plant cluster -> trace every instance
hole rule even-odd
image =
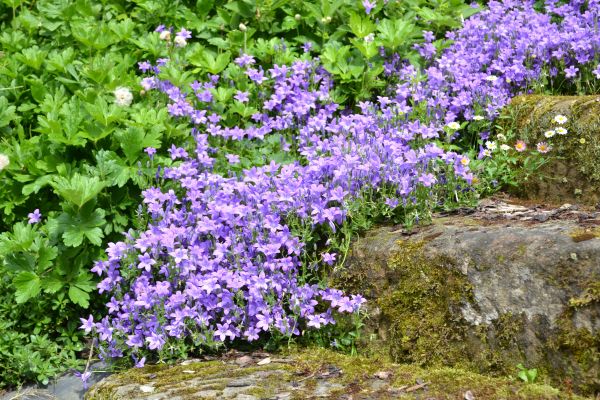
[[[358,203],[359,214],[370,203],[384,203],[390,213],[402,210],[405,223],[428,216],[438,194],[455,193],[475,178],[469,169],[470,159],[450,149],[473,142],[459,131],[470,123],[457,120],[483,120],[475,111],[482,110],[490,120],[509,99],[540,78],[542,69],[551,67],[553,60],[542,56],[566,46],[562,62],[589,69],[596,57],[597,34],[585,37],[573,48],[572,31],[591,31],[597,15],[593,4],[572,2],[569,6],[548,9],[560,18],[534,10],[533,3],[507,2],[490,4],[490,8],[468,20],[460,31],[448,35],[454,42],[436,59],[433,33],[425,32],[424,42],[415,47],[425,60],[422,71],[383,47],[384,74],[393,85],[372,101],[360,101],[357,108],[335,102],[335,75],[309,54],[288,63],[289,43],[271,43],[282,55],[259,61],[243,51],[221,75],[211,74],[204,81],[189,74],[188,54],[172,51],[186,46],[192,34],[184,28],[176,33],[161,25],[158,30],[163,41],[175,36],[169,57],[152,64],[144,61],[144,69],[151,74],[141,81],[145,89],[162,91],[169,99],[167,107],[172,117],[189,119],[196,145],[193,153],[173,146],[171,157],[182,162],[164,170],[161,178],[176,182],[174,190],[151,189],[143,195],[151,219],[146,231],[129,234],[127,240],[110,246],[108,261],[99,261],[93,269],[104,277],[98,288],[111,294],[110,311],[101,321],[83,320],[86,331],[96,331],[108,356],[122,356],[124,349],[145,354],[144,349],[170,353],[181,346],[208,347],[239,338],[256,341],[263,330],[288,335],[299,335],[303,329],[333,323],[333,311],[356,311],[363,299],[359,296],[350,298],[315,283],[319,268],[309,257],[318,247],[315,238],[334,237],[341,227],[343,235],[354,232],[352,205]],[[235,167],[245,156],[244,149],[275,136],[277,160],[265,158],[263,165],[240,170]],[[475,142],[486,141],[479,158],[490,157],[498,145],[483,134]],[[540,33],[552,29],[559,37],[550,43],[523,39]],[[336,254],[326,252],[317,258],[321,265],[334,264]],[[523,141],[515,141],[514,150],[521,154],[527,147]],[[473,48],[482,44],[494,51],[474,53]],[[541,155],[549,150],[547,143],[539,143],[536,150]]]
[[[516,180],[545,162],[549,143],[528,144],[511,132],[495,133],[494,119],[514,95],[531,91],[559,93],[598,92],[599,55],[598,0],[489,2],[486,9],[457,0],[362,1],[344,0],[295,1],[203,0],[196,2],[152,0],[91,2],[86,0],[7,0],[1,3],[0,102],[0,208],[3,213],[0,222],[0,326],[9,333],[0,337],[0,364],[14,367],[0,371],[0,382],[12,384],[28,379],[43,381],[71,365],[83,346],[78,318],[84,314],[82,330],[99,336],[103,358],[132,354],[137,365],[156,353],[164,359],[237,341],[296,335],[311,329],[329,328],[341,314],[357,312],[364,300],[359,294],[348,296],[327,286],[327,270],[342,264],[352,235],[385,216],[408,226],[428,219],[432,209],[452,206]],[[353,348],[354,334],[339,336],[345,348]],[[28,353],[34,353],[36,362],[27,362]]]
[[[97,281],[89,270],[93,260],[100,258],[107,244],[119,239],[123,230],[145,222],[138,209],[142,191],[150,186],[157,165],[170,166],[170,145],[182,146],[191,141],[187,129],[171,119],[161,97],[146,95],[138,83],[138,60],[161,57],[167,35],[172,34],[172,43],[193,53],[186,57],[196,74],[220,74],[241,49],[269,58],[274,54],[272,37],[276,36],[315,52],[330,48],[328,65],[335,79],[344,80],[334,95],[352,101],[359,88],[364,98],[371,96],[372,88],[381,86],[381,55],[371,58],[376,66],[366,63],[352,43],[381,33],[381,37],[370,43],[368,52],[388,43],[407,52],[425,27],[441,35],[446,29],[458,27],[461,19],[476,11],[460,0],[441,0],[434,3],[416,0],[369,8],[369,16],[363,13],[364,6],[352,0],[289,1],[203,0],[197,2],[157,0],[91,2],[87,0],[7,0],[0,2],[0,185],[0,277],[1,300],[0,323],[5,334],[0,337],[0,364],[12,367],[0,370],[0,385],[13,385],[29,379],[47,382],[50,377],[73,365],[84,344],[77,320],[82,313],[98,313],[106,299],[92,292]],[[279,145],[276,135],[268,135],[263,143],[249,143],[243,154],[240,145],[241,162],[231,170],[263,165],[266,158],[289,162],[287,153],[271,154]],[[158,23],[189,27],[200,41],[187,43],[185,35],[163,32],[147,35]],[[226,90],[220,107],[232,111],[221,117],[242,120],[250,117],[249,111],[235,105]],[[150,162],[144,148],[157,149]],[[174,67],[172,81],[184,79]],[[287,65],[298,55],[288,52]],[[382,22],[380,28],[371,22],[376,17]],[[221,170],[229,165],[218,160]],[[402,32],[391,29],[402,24]]]

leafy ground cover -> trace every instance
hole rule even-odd
[[[537,169],[555,140],[568,140],[568,122],[557,116],[556,128],[545,143],[527,144],[510,131],[498,132],[493,121],[512,96],[521,92],[590,93],[598,92],[598,1],[467,4],[457,0],[433,2],[275,1],[105,2],[57,1],[6,1],[1,4],[3,53],[0,59],[0,168],[2,217],[0,224],[1,289],[0,326],[7,334],[0,338],[0,364],[12,366],[0,372],[0,382],[11,385],[27,380],[46,382],[55,374],[77,364],[76,357],[84,348],[83,333],[95,332],[103,357],[131,356],[138,366],[147,358],[167,359],[248,340],[275,343],[301,334],[319,341],[341,313],[359,313],[362,297],[326,287],[327,270],[341,264],[351,236],[384,217],[409,225],[426,221],[432,209],[452,207],[518,181],[519,174]],[[334,345],[351,351],[357,333],[337,330]]]

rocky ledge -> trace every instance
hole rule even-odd
[[[452,399],[571,399],[575,400],[583,398],[559,391],[549,386],[519,382],[516,378],[494,378],[450,368],[433,368],[425,370],[417,366],[392,364],[382,359],[346,356],[321,349],[310,349],[284,356],[261,353],[246,354],[230,353],[218,359],[191,360],[175,366],[157,365],[113,375],[97,384],[86,395],[86,400],[155,400],[218,399],[252,400],[267,399],[275,400],[294,399],[344,399],[348,400],[371,399],[427,399],[431,400]]]
[[[371,336],[378,338],[368,346],[375,352],[383,352],[396,362],[414,363],[424,366],[456,366],[481,373],[501,375],[510,374],[520,362],[528,368],[537,368],[542,378],[555,385],[589,395],[600,393],[600,213],[567,205],[552,210],[486,199],[476,210],[463,210],[462,215],[438,215],[432,224],[409,233],[398,227],[379,227],[355,241],[345,266],[334,273],[335,285],[351,292],[361,293],[368,297],[371,317],[368,324]]]

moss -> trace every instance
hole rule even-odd
[[[401,249],[389,262],[389,268],[397,272],[398,276],[393,291],[389,292],[379,299],[378,304],[381,309],[383,321],[388,328],[389,353],[394,361],[411,362],[421,365],[441,363],[442,362],[454,364],[464,362],[467,344],[465,341],[468,325],[460,316],[460,308],[472,298],[472,289],[466,277],[455,268],[453,261],[445,257],[428,258],[423,251],[424,242],[405,241],[399,243]]]
[[[600,281],[594,281],[588,285],[580,296],[576,297],[570,299],[569,304],[572,307],[582,307],[590,305],[594,303],[600,303]]]
[[[390,386],[396,388],[408,385],[414,385],[417,379],[428,382],[426,398],[453,399],[464,398],[464,394],[468,389],[472,392],[475,398],[486,399],[568,399],[577,400],[582,398],[574,395],[566,394],[550,386],[538,384],[526,384],[513,378],[487,376],[457,368],[441,367],[425,368],[412,364],[395,364],[381,358],[351,357],[323,349],[312,349],[297,355],[298,368],[306,374],[316,374],[332,365],[342,369],[344,373],[330,381],[344,385],[348,389],[337,392],[340,398],[347,398],[349,391],[354,392],[359,391],[364,394],[371,394],[373,381],[377,380],[372,376],[377,372],[382,371],[391,372]],[[379,399],[414,399],[416,394],[389,394],[378,392],[379,396],[367,397]]]
[[[573,241],[577,243],[593,239],[600,237],[600,228],[579,228],[569,233],[569,235]]]
[[[564,311],[557,322],[558,328],[557,334],[552,337],[548,344],[548,353],[555,352],[562,354],[566,353],[572,356],[569,360],[564,359],[560,359],[553,361],[564,364],[562,368],[567,371],[562,382],[555,383],[572,387],[577,391],[583,393],[596,393],[600,392],[600,330],[593,333],[582,327],[578,328],[574,322],[574,309]]]

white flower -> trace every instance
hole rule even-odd
[[[187,44],[187,42],[185,38],[180,36],[176,36],[174,40],[175,45],[178,47],[185,47]]]
[[[114,91],[115,99],[115,103],[119,106],[128,106],[132,103],[133,99],[133,96],[131,92],[128,88],[124,87],[119,87]]]
[[[159,36],[161,40],[166,40],[166,41],[170,40],[171,36],[171,32],[167,30],[161,31]]]
[[[468,157],[464,156],[460,159],[460,163],[464,166],[465,166],[469,165],[470,161],[470,159]]]
[[[485,144],[486,148],[490,150],[491,151],[495,150],[497,147],[497,146],[496,142],[490,141],[486,141]]]
[[[559,127],[555,129],[555,132],[560,135],[566,135],[568,132],[565,128],[561,127]]]
[[[499,78],[493,75],[490,75],[486,77],[485,80],[490,82],[494,82]]]
[[[485,151],[484,149],[482,153],[483,155],[483,156],[487,157],[491,157],[492,154],[491,150],[487,149],[485,149]]]
[[[556,115],[553,119],[554,122],[562,125],[568,121],[567,117],[563,116],[565,115]]]
[[[544,135],[546,138],[550,138],[554,136],[555,136],[556,132],[554,130],[550,130],[545,132],[544,131]]]
[[[367,43],[369,43],[373,42],[375,37],[374,33],[372,33],[364,37],[364,41]]]
[[[471,118],[475,121],[479,121],[484,120],[484,117],[479,115],[476,115]]]
[[[0,171],[1,171],[7,167],[10,163],[9,157],[3,154],[0,154]]]
[[[507,139],[505,135],[500,133],[500,134],[497,135],[497,139],[500,141],[505,142]]]
[[[456,130],[460,129],[460,124],[457,122],[451,122],[446,125],[451,129]]]
[[[509,145],[503,144],[501,146],[500,144],[500,149],[504,151],[507,151],[511,149],[511,147]]]

